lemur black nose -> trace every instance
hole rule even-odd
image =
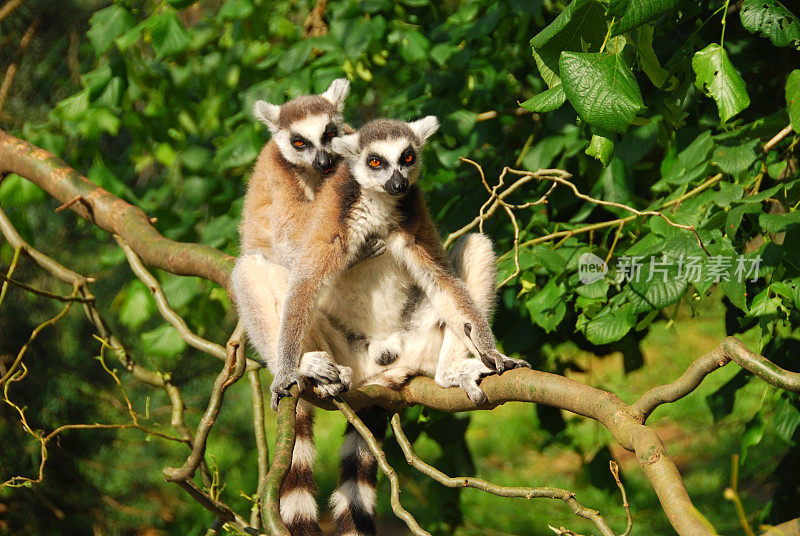
[[[315,156],[315,159],[313,165],[314,169],[318,171],[326,174],[330,173],[334,170],[335,158],[334,156],[326,152],[322,151],[318,151]]]
[[[409,182],[407,178],[402,175],[399,171],[395,170],[392,175],[389,181],[386,182],[383,187],[390,195],[400,195],[406,192],[409,187]]]

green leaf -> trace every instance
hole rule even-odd
[[[611,0],[607,15],[618,18],[618,22],[614,24],[612,31],[612,35],[621,35],[635,28],[658,18],[666,13],[675,9],[679,4],[681,0]]]
[[[150,30],[150,35],[152,40],[153,48],[156,53],[156,58],[159,59],[181,53],[187,49],[191,43],[191,37],[185,28],[175,12],[169,11],[153,16],[154,21]]]
[[[530,111],[544,113],[552,111],[563,105],[566,99],[562,85],[559,84],[555,86],[541,93],[540,93],[520,104],[524,108]]]
[[[792,443],[795,432],[800,424],[800,408],[797,399],[793,401],[786,396],[782,396],[777,405],[772,425],[774,430],[781,439],[788,443]]]
[[[312,50],[312,46],[310,42],[305,40],[292,46],[284,53],[279,62],[278,66],[283,72],[290,73],[296,71],[302,67],[308,58]]]
[[[782,214],[771,214],[763,213],[759,215],[759,226],[766,232],[772,233],[784,231],[788,226],[795,224],[800,223],[800,211],[793,212]]]
[[[4,204],[14,207],[21,207],[28,204],[41,202],[47,197],[42,189],[32,182],[16,174],[12,173],[5,177],[0,184],[0,199],[2,199]]]
[[[122,323],[133,331],[137,330],[145,321],[149,319],[156,310],[154,300],[150,292],[144,284],[137,280],[133,280],[129,286],[121,292],[123,296],[120,306],[119,314],[119,318]]]
[[[781,47],[788,45],[800,51],[800,20],[777,0],[744,0],[740,12],[740,18],[743,26],[752,33],[758,33],[770,39],[773,45]]]
[[[607,32],[603,7],[597,2],[593,0],[573,0],[550,24],[530,40],[533,51],[533,55],[541,75],[551,89],[561,83],[559,75],[559,61],[562,51],[590,52],[599,50]]]
[[[742,436],[740,449],[741,457],[741,463],[744,464],[746,460],[748,450],[750,447],[758,445],[762,440],[765,428],[765,423],[762,416],[762,412],[758,411],[746,425],[745,430]]]
[[[748,382],[748,377],[746,371],[742,370],[712,394],[707,396],[705,400],[712,414],[715,424],[721,420],[733,410],[735,398],[735,393]]]
[[[90,28],[87,32],[87,36],[95,52],[95,54],[99,56],[106,52],[112,45],[117,37],[128,31],[134,24],[134,17],[124,8],[117,5],[112,5],[94,13],[89,21]]]
[[[588,53],[562,52],[559,64],[564,90],[567,98],[581,117],[590,124],[612,132],[624,133],[637,114],[644,110],[644,103],[636,81],[621,55],[610,53]]]
[[[624,306],[615,310],[607,309],[591,320],[584,327],[586,337],[592,344],[605,344],[619,340],[626,335],[635,324],[635,317],[632,306]]]
[[[170,325],[165,324],[155,329],[141,334],[141,338],[145,351],[150,354],[166,357],[171,357],[183,352],[186,348],[186,343],[181,337],[178,331]]]
[[[792,127],[794,131],[800,133],[800,69],[797,69],[791,72],[786,83],[785,92],[788,111]]]
[[[244,19],[253,13],[254,9],[252,0],[228,0],[223,3],[217,14],[217,19],[221,21],[228,20],[239,20]]]
[[[654,27],[651,25],[646,25],[638,28],[638,35],[637,48],[639,55],[639,64],[642,70],[656,88],[661,88],[669,77],[669,72],[661,66],[653,48],[653,39]]]
[[[614,149],[614,142],[607,137],[597,134],[593,134],[589,145],[585,151],[585,154],[601,161],[604,166],[607,166],[611,160]]]
[[[760,140],[755,139],[748,142],[732,144],[727,146],[723,145],[717,147],[712,157],[715,164],[724,172],[731,175],[738,176],[747,171],[757,158],[756,147],[760,144]]]
[[[695,84],[698,89],[711,96],[716,101],[720,118],[723,123],[749,106],[750,100],[744,81],[729,59],[726,51],[719,44],[711,44],[695,54],[692,60],[692,67],[697,76]]]
[[[526,303],[526,307],[531,315],[531,319],[548,333],[554,331],[558,325],[564,318],[566,311],[566,303],[562,297],[565,293],[565,289],[563,284],[556,283],[556,278],[551,278],[547,284]]]

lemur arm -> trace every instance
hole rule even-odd
[[[497,351],[495,340],[487,319],[478,308],[471,297],[463,280],[453,274],[439,248],[430,247],[428,241],[423,240],[404,229],[393,234],[387,241],[387,247],[393,256],[401,260],[448,326],[473,354],[481,359],[488,367],[499,372],[517,366],[516,362]]]

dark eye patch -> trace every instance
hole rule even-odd
[[[402,166],[409,166],[414,164],[416,160],[416,154],[413,148],[409,146],[409,147],[405,149],[401,155],[398,163]]]
[[[325,143],[329,142],[333,138],[338,135],[338,129],[335,124],[329,123],[326,127],[322,137],[322,142]]]
[[[294,148],[298,150],[301,150],[312,144],[310,144],[306,139],[299,135],[293,134],[290,139],[291,139],[291,143]]]

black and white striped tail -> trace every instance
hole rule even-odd
[[[375,517],[377,473],[377,461],[370,451],[365,441],[352,425],[348,424],[345,433],[345,439],[340,452],[340,485],[330,498],[338,536],[372,536],[376,534]],[[383,439],[387,428],[388,416],[385,410],[378,408],[369,408],[356,413],[379,441]]]
[[[281,487],[280,494],[280,513],[283,521],[292,536],[322,536],[322,532],[317,522],[318,510],[315,497],[318,490],[314,479],[313,468],[316,452],[313,440],[313,409],[302,401],[297,405],[296,426],[296,437],[291,467]]]

